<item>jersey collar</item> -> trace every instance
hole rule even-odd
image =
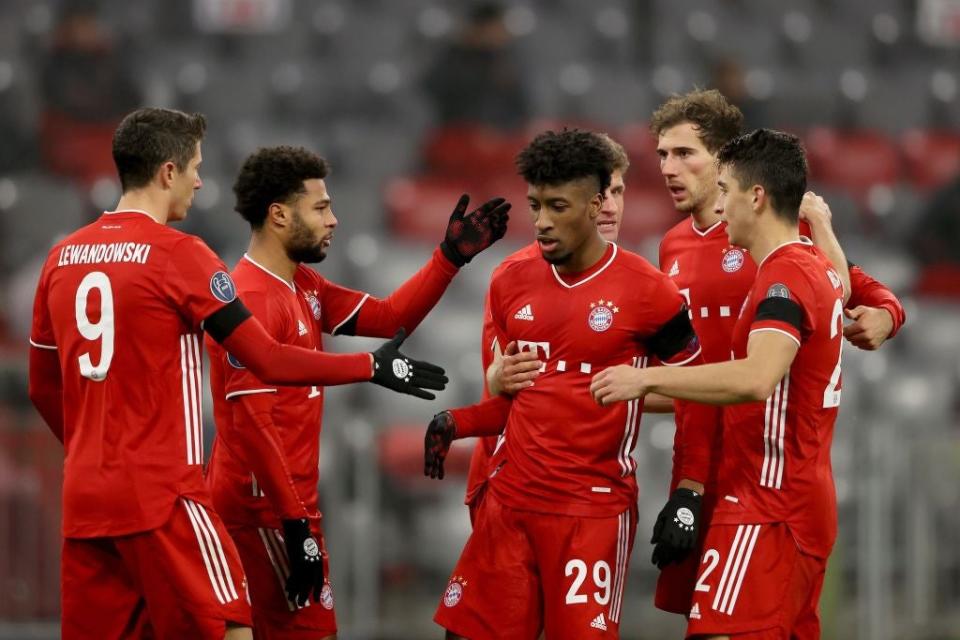
[[[797,244],[809,244],[800,239],[799,239],[797,240],[790,241],[781,244],[775,247],[766,255],[762,261],[757,265],[758,269],[763,265],[765,261],[782,248],[790,245]]]
[[[706,237],[708,235],[719,226],[723,223],[722,219],[718,221],[706,229],[702,230],[698,229],[692,216],[690,216],[691,227],[695,233],[702,237]]]
[[[115,215],[131,213],[135,213],[143,215],[147,217],[154,222],[160,224],[151,214],[146,211],[138,209],[123,209],[125,210],[109,211],[104,211],[102,215]]]
[[[259,269],[281,282],[292,291],[296,293],[295,287],[293,283],[286,280],[268,269],[254,260],[246,253],[244,253],[243,258]]]
[[[612,251],[610,256],[602,266],[588,276],[572,284],[567,284],[559,274],[556,269],[556,265],[551,265],[551,270],[557,281],[564,287],[569,289],[585,283],[596,277],[612,264],[618,253],[618,247],[616,243],[610,242],[608,240],[608,244],[612,245]]]

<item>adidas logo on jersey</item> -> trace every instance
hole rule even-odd
[[[699,605],[698,603],[694,603],[692,608],[689,614],[689,619],[701,619],[701,615]]]
[[[600,613],[590,624],[590,628],[595,628],[603,631],[607,631],[607,627],[603,613]]]
[[[679,275],[680,271],[679,267],[678,260],[675,260],[670,269],[668,275],[669,277],[673,277]]]
[[[303,336],[307,334],[308,330],[305,324],[300,320],[298,320],[298,331],[300,336]]]
[[[523,307],[515,314],[514,318],[520,320],[534,321],[534,318],[531,305],[528,304]]]

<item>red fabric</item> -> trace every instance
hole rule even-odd
[[[699,540],[694,548],[684,561],[667,565],[659,571],[656,584],[654,603],[658,609],[686,616],[690,610],[706,533],[707,527],[711,520],[717,498],[716,494],[708,492],[703,496],[701,505]]]
[[[724,455],[720,461],[718,494],[722,495],[713,517],[713,523],[722,524],[785,522],[802,551],[825,559],[830,554],[836,534],[836,499],[830,461],[830,450],[840,391],[839,367],[842,341],[842,294],[838,279],[835,285],[827,275],[830,264],[825,255],[813,246],[797,242],[777,247],[761,265],[734,334],[732,347],[736,359],[745,358],[750,333],[759,330],[775,330],[791,336],[801,345],[787,373],[768,400],[724,407]],[[800,330],[784,322],[755,319],[757,306],[769,296],[787,296],[802,308],[802,326]]]
[[[299,607],[287,600],[284,587],[289,572],[282,532],[276,529],[251,527],[229,527],[229,532],[235,543],[248,578],[252,609],[254,633],[257,640],[314,640],[337,634],[334,593],[330,580],[326,578],[319,602],[310,600],[308,605]],[[330,576],[328,552],[321,534],[318,541],[324,556],[325,575]]]
[[[63,386],[59,360],[56,350],[36,347],[30,349],[29,366],[28,394],[32,402],[50,429],[58,440],[63,443],[64,439],[63,408]]]
[[[899,299],[882,283],[876,280],[857,265],[849,268],[851,283],[852,294],[847,303],[845,308],[852,309],[860,305],[883,308],[889,312],[893,320],[893,328],[887,339],[894,337],[905,322],[905,311]]]
[[[490,285],[491,314],[498,343],[504,345],[516,339],[521,350],[535,350],[545,365],[534,386],[521,391],[514,397],[505,431],[505,464],[489,482],[491,491],[510,507],[552,513],[602,517],[619,513],[636,501],[635,460],[630,456],[638,435],[641,400],[601,408],[588,391],[593,374],[620,363],[644,367],[648,356],[644,342],[654,336],[681,308],[684,300],[670,280],[641,257],[611,245],[597,264],[583,273],[561,277],[540,257],[515,262],[503,270]]]
[[[449,410],[456,424],[456,435],[457,439],[473,437],[495,437],[501,433],[509,415],[511,404],[510,398],[502,396],[494,396],[471,406]]]
[[[484,487],[491,469],[491,458],[496,450],[497,436],[490,436],[479,439],[473,451],[467,481],[465,504],[472,504]],[[494,341],[496,337],[492,317],[490,313],[490,294],[488,290],[484,300],[483,324],[480,347],[482,368],[485,381],[487,370],[494,360]],[[510,264],[514,262],[540,257],[541,253],[537,243],[532,243],[509,255],[492,271],[491,280],[496,277]],[[489,398],[489,391],[484,383],[483,399]],[[501,353],[507,345],[499,345]]]
[[[906,174],[914,186],[923,190],[934,189],[951,181],[960,173],[960,134],[951,130],[914,130],[905,131],[899,140],[906,166]]]
[[[787,637],[799,640],[816,640],[820,638],[818,604],[826,568],[826,560],[805,554],[798,549],[787,527],[782,524],[711,525],[706,536],[697,585],[693,597],[686,637],[690,638],[705,635],[729,635],[738,640],[780,640]]]
[[[166,523],[152,530],[122,537],[85,539],[65,538],[62,556],[62,638],[89,638],[154,637],[160,640],[177,640],[188,637],[203,640],[222,640],[228,621],[250,626],[251,617],[244,571],[235,546],[222,522],[213,510],[192,501],[179,500]]]
[[[550,639],[618,638],[620,617],[625,603],[624,586],[636,530],[636,510],[634,505],[622,513],[604,517],[575,517],[516,510],[504,505],[491,495],[484,498],[473,533],[468,540],[434,616],[435,622],[458,635],[476,640],[536,638],[542,629]],[[580,577],[583,583],[574,588]]]
[[[142,212],[109,213],[69,235],[52,249],[43,268],[36,295],[31,340],[36,344],[56,347],[63,383],[63,414],[65,450],[63,501],[63,531],[67,537],[94,537],[126,534],[155,528],[166,522],[178,496],[206,498],[203,478],[200,322],[232,300],[233,289],[222,262],[197,238],[160,224]]]

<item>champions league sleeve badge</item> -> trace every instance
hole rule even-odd
[[[219,271],[212,275],[210,283],[210,290],[213,296],[218,300],[224,303],[232,302],[236,297],[236,288],[230,276],[225,272]]]
[[[607,331],[613,325],[614,314],[619,313],[619,308],[615,305],[613,301],[600,299],[597,303],[590,302],[590,311],[588,317],[588,324],[591,329],[598,333]]]

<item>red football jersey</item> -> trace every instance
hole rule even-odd
[[[465,503],[470,505],[485,484],[491,467],[491,460],[497,448],[498,437],[483,437],[478,439],[473,452],[467,479]],[[484,375],[494,359],[494,344],[496,334],[490,308],[490,292],[489,287],[484,303],[481,343],[481,359]],[[491,276],[491,281],[495,278],[509,265],[515,262],[542,256],[538,244],[534,242],[507,256],[494,270]],[[483,399],[491,397],[485,383],[482,395]],[[501,351],[506,348],[506,344],[499,344]]]
[[[241,443],[235,441],[239,430],[258,428],[249,420],[235,421],[236,415],[231,408],[231,399],[247,394],[269,394],[273,399],[272,418],[280,436],[289,474],[299,497],[310,514],[317,514],[317,498],[319,446],[324,388],[319,386],[307,387],[265,385],[219,345],[208,339],[211,364],[211,386],[218,432],[209,468],[209,483],[215,507],[226,524],[274,528],[279,527],[279,519],[244,459]],[[352,316],[368,296],[330,282],[308,267],[299,265],[292,285],[245,255],[232,272],[240,297],[253,314],[278,342],[319,350],[323,349],[322,332],[333,333],[337,326]]]
[[[779,331],[798,343],[799,349],[791,366],[771,397],[765,401],[726,406],[724,413],[724,446],[718,491],[721,497],[711,521],[718,524],[786,522],[802,551],[818,557],[828,557],[836,535],[836,507],[830,455],[834,425],[840,398],[840,364],[843,322],[843,294],[841,282],[826,255],[809,243],[797,241],[778,246],[762,263],[736,323],[732,345],[734,357],[744,359],[750,334],[757,331]],[[792,300],[801,310],[798,327],[775,314],[767,313],[764,306],[781,298]]]
[[[220,259],[198,238],[158,223],[143,211],[110,212],[73,233],[52,248],[42,270],[35,299],[31,342],[36,348],[56,349],[62,371],[65,457],[63,499],[63,530],[66,537],[116,536],[156,528],[167,521],[179,495],[209,505],[209,495],[203,483],[201,340],[201,322],[237,297],[234,285]]]
[[[509,264],[490,283],[490,307],[496,338],[502,346],[515,339],[521,349],[535,350],[545,364],[534,385],[517,393],[513,401],[506,427],[503,462],[488,482],[500,501],[516,509],[585,516],[613,516],[636,503],[635,461],[631,455],[637,437],[643,401],[639,399],[606,407],[599,407],[588,390],[593,375],[607,367],[622,364],[644,367],[652,346],[661,336],[661,328],[684,308],[683,298],[672,282],[644,259],[611,243],[601,261],[582,274],[563,276],[539,255]]]

